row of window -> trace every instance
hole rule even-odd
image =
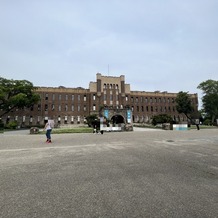
[[[107,84],[105,83],[103,87],[105,89],[119,89],[119,85],[117,84]]]
[[[9,121],[14,119],[16,121],[21,120],[23,123],[27,121],[31,123],[33,122],[33,116],[15,116],[14,118],[10,116],[8,116],[6,122],[8,123]],[[68,121],[70,118],[71,122],[72,122],[76,120],[76,121],[80,121],[81,117],[79,116],[73,116],[67,117],[69,116],[64,116],[63,118],[59,115],[57,118],[58,121],[61,121],[63,119],[64,121]],[[37,120],[35,121],[39,122],[43,119],[41,118],[43,117],[37,116]],[[44,117],[44,120],[48,120],[48,117]],[[83,119],[85,120],[85,116]]]
[[[63,98],[64,99],[67,101],[71,99],[73,101],[74,101],[76,96],[74,94],[70,95],[66,94],[62,95],[64,94],[51,94],[52,96],[52,100],[55,100],[57,97],[60,102]],[[45,95],[45,100],[49,100],[49,95],[47,92]],[[85,102],[87,99],[86,95],[83,95],[83,101]],[[77,95],[77,100],[80,101],[81,99],[81,95]]]
[[[166,107],[165,105],[165,107],[159,106],[145,106],[147,107],[141,106],[142,107],[136,106],[137,107],[132,106],[132,111],[134,111],[134,109],[138,112],[146,112],[144,111],[149,112],[175,112],[176,110],[176,109],[173,105],[172,107],[170,106]]]
[[[45,104],[44,106],[44,110],[47,111],[51,110],[52,111],[58,110],[59,111],[70,111],[68,110],[72,111],[76,111],[77,108],[78,113],[80,110],[81,112],[81,107],[80,105],[76,105],[78,106],[76,107],[73,105],[71,105],[70,109],[69,106],[67,104],[63,106],[64,105],[56,105],[56,107],[53,103],[50,107],[50,109],[48,105],[49,104]],[[42,109],[41,105],[39,104],[37,108],[38,111],[41,111]],[[83,111],[87,111],[87,107],[85,104],[83,107]],[[33,107],[31,110],[33,111]]]
[[[158,106],[132,106],[132,111],[136,110],[138,112],[175,112],[176,110],[174,106],[164,106],[166,107]],[[87,106],[85,105],[83,106],[83,110],[80,105],[76,105],[78,106],[76,107],[73,105],[72,104],[70,108],[67,104],[63,106],[64,105],[59,105],[55,106],[53,103],[50,107],[50,110],[53,111],[57,110],[60,111],[78,111],[78,112],[82,110],[85,111],[87,111]],[[44,106],[44,110],[47,111],[49,110],[48,104],[45,104]],[[92,110],[94,111],[96,110],[96,106],[94,103],[92,106]],[[37,108],[39,112],[40,111],[42,110],[40,103]],[[33,108],[32,109],[33,111]]]
[[[173,103],[175,102],[174,98],[170,98],[160,97],[159,98],[155,97],[131,97],[131,101],[132,103],[134,102],[138,103],[140,101],[141,103],[145,102],[146,103]],[[129,100],[127,95],[126,97],[126,101],[128,101]]]
[[[160,97],[159,98],[155,97],[144,97],[140,96],[142,97],[131,97],[130,100],[133,104],[133,102],[139,103],[138,102],[144,103],[142,102],[149,103],[174,103],[175,101],[175,99],[174,98],[170,98]],[[73,95],[63,94],[52,94],[52,100],[54,100],[57,98],[61,101],[62,99],[66,101],[70,100],[70,98],[73,102],[77,96],[77,98],[78,101],[81,101],[82,96],[85,103],[87,100],[87,96],[85,95],[77,95],[71,94]],[[47,92],[45,95],[45,100],[49,100],[49,95]],[[92,96],[93,101],[94,100],[96,100],[96,96],[94,93]],[[104,92],[103,99],[106,100],[107,98],[107,96]],[[114,100],[112,99],[114,98],[112,94],[110,94],[110,100]],[[126,102],[130,101],[129,100],[129,98],[127,95],[126,97]],[[118,92],[115,97],[117,101],[118,99]]]

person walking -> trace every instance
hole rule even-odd
[[[47,137],[46,143],[51,143],[51,133],[52,129],[51,125],[49,121],[47,121],[45,125],[44,129],[46,132],[46,139]]]

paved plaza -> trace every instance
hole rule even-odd
[[[23,131],[0,134],[0,218],[55,218],[68,218],[111,217],[118,218],[147,217],[151,218],[158,217],[205,218],[209,217],[213,218],[218,217],[218,129],[211,130],[167,131],[155,131],[111,132],[102,134],[52,134],[53,144],[45,144],[45,135],[31,135],[27,132]]]

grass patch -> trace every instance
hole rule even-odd
[[[202,129],[217,129],[217,126],[213,126],[203,125],[199,125],[199,128]],[[190,125],[192,126],[188,129],[197,129],[196,125]]]
[[[58,129],[52,129],[52,134],[56,134],[71,133],[92,133],[93,131],[93,129],[89,127],[79,127],[77,128],[66,128],[60,129],[62,128]],[[45,134],[45,131],[43,131],[41,132],[40,130],[40,134]]]

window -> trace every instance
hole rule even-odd
[[[93,94],[93,100],[96,100],[96,96],[97,95]]]
[[[126,96],[126,103],[128,100],[128,96]]]
[[[66,101],[68,101],[68,95],[66,95],[65,98]]]
[[[59,94],[59,100],[61,100],[61,94]]]
[[[80,110],[80,105],[78,105],[78,113]]]
[[[55,100],[55,94],[52,94],[52,100]]]
[[[74,95],[71,96],[72,100],[73,102],[74,100]]]
[[[84,111],[86,111],[87,107],[86,109],[86,105],[84,105]]]
[[[68,111],[68,105],[66,103],[65,107],[65,111]]]
[[[84,95],[84,103],[86,100],[86,95]]]
[[[61,111],[61,105],[59,105],[58,108],[59,111]]]
[[[41,111],[41,106],[42,105],[38,104],[38,111]]]
[[[64,118],[64,123],[67,124],[68,118],[66,115]]]
[[[93,107],[93,111],[97,110],[96,109],[96,105],[94,103]]]
[[[46,92],[45,96],[45,100],[48,100],[48,94]]]
[[[74,111],[74,105],[72,105],[71,108],[72,111]]]
[[[131,102],[134,102],[134,98],[132,96],[131,98]]]
[[[80,101],[80,95],[78,95],[78,101]]]
[[[51,110],[54,111],[55,109],[55,105],[53,103],[51,106]]]

